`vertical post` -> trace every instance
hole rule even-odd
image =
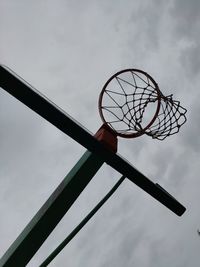
[[[60,184],[45,203],[40,209],[18,237],[3,256],[0,261],[0,267],[22,267],[26,265],[37,251],[62,218],[72,205],[102,165],[103,164],[103,160],[93,153],[86,151],[85,153]]]
[[[47,238],[59,222],[75,201],[96,173],[104,163],[103,159],[94,153],[87,150],[76,164],[48,199],[13,243],[0,260],[0,267],[24,267],[31,259]],[[97,132],[95,136],[98,140],[115,153],[117,150],[117,136],[111,131],[110,131],[103,125]]]

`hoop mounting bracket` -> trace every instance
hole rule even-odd
[[[103,124],[99,129],[94,136],[96,139],[102,143],[109,149],[113,152],[115,153],[117,152],[117,148],[118,140],[116,135],[114,131],[113,131],[105,124]]]

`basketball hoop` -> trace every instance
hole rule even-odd
[[[155,139],[163,140],[168,136],[172,135],[178,132],[180,128],[186,121],[186,115],[187,110],[181,106],[179,101],[173,100],[172,95],[164,96],[160,90],[157,84],[151,76],[142,70],[134,69],[126,69],[115,74],[107,81],[102,90],[99,97],[99,112],[104,125],[110,129],[117,136],[128,138],[137,137],[146,134]]]
[[[18,237],[13,243],[0,260],[0,266],[8,267],[13,266],[27,266],[28,263],[75,201],[103,164],[104,162],[122,174],[121,178],[113,188],[54,251],[41,266],[46,266],[60,250],[64,247],[107,200],[126,177],[143,190],[176,214],[180,216],[186,211],[185,207],[180,203],[163,188],[158,184],[153,182],[135,168],[127,161],[117,154],[117,136],[129,138],[146,134],[161,140],[179,131],[180,127],[186,122],[186,109],[182,108],[179,102],[172,99],[172,95],[164,97],[157,85],[151,76],[141,70],[131,69],[124,70],[113,75],[104,86],[99,99],[99,109],[103,124],[94,137],[66,113],[7,67],[0,65],[0,87],[34,111],[53,125],[83,146],[87,149],[83,155],[43,205]]]

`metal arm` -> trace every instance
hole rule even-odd
[[[149,194],[168,208],[176,214],[180,216],[185,212],[186,208],[169,194],[151,181],[145,176],[119,155],[112,152],[102,144],[83,127],[62,110],[59,108],[30,85],[5,66],[0,65],[0,86],[9,93],[51,123],[63,132],[85,147],[90,151],[98,155],[105,162],[130,180]]]

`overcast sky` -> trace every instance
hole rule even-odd
[[[181,129],[179,134],[169,137],[164,142],[153,140],[147,136],[127,140],[119,139],[118,152],[153,181],[159,183],[183,204],[188,209],[182,217],[178,217],[127,179],[115,194],[97,214],[49,266],[92,267],[124,266],[157,267],[199,267],[200,236],[196,233],[200,225],[199,197],[200,193],[199,163],[200,143],[199,138],[200,104],[199,82],[200,76],[200,19],[200,1],[196,0],[148,0],[100,1],[56,0],[30,1],[0,0],[0,63],[5,64],[44,94],[93,133],[100,127],[101,123],[97,108],[98,96],[104,84],[111,75],[124,68],[139,68],[149,73],[156,81],[165,95],[173,94],[188,111],[187,115],[188,121]],[[85,149],[6,93],[0,88],[0,253],[1,257],[83,153]],[[104,165],[27,266],[36,267],[55,248],[105,194],[119,178],[120,174],[113,170],[108,166]]]

